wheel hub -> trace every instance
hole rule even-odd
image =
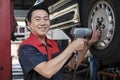
[[[89,17],[88,26],[93,27],[91,28],[95,28],[99,30],[101,34],[100,39],[94,46],[98,49],[101,50],[101,49],[105,49],[107,46],[108,48],[108,46],[112,40],[112,39],[114,35],[115,23],[115,19],[112,7],[109,5],[111,4],[109,4],[105,1],[98,1],[100,2],[96,3],[91,12]]]

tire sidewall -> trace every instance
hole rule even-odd
[[[112,2],[112,0],[99,0],[99,1],[97,0],[92,0],[88,7],[88,11],[86,11],[86,15],[85,20],[86,21],[88,22],[89,18],[88,20],[92,7],[93,8],[94,5],[100,1],[104,1],[108,2],[111,6],[113,9],[113,11],[115,15],[115,29],[113,38],[111,42],[108,47],[102,50],[100,50],[96,49],[93,45],[90,49],[91,53],[97,58],[100,60],[104,61],[108,61],[108,57],[109,58],[109,62],[107,63],[112,63],[111,59],[112,60],[114,56],[114,54],[117,54],[117,50],[119,46],[119,40],[120,42],[119,37],[119,24],[120,26],[119,19],[120,19],[119,14],[119,10],[117,6],[116,4],[115,6],[115,1]],[[87,25],[88,25],[88,23],[84,24]]]

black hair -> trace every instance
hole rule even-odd
[[[49,11],[47,5],[46,7],[44,3],[40,3],[40,4],[35,5],[30,8],[29,13],[28,11],[25,21],[27,26],[27,21],[31,22],[32,12],[36,10],[41,10],[39,9],[45,10],[48,14],[49,16]]]

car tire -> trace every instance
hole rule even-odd
[[[120,30],[120,19],[119,8],[117,4],[116,6],[117,2],[118,4],[119,2],[112,0],[91,0],[91,2],[90,2],[87,10],[83,13],[81,13],[82,16],[86,16],[84,17],[82,17],[82,21],[84,26],[88,25],[91,28],[95,28],[99,30],[101,34],[100,37],[99,41],[94,45],[90,48],[91,53],[99,60],[103,63],[105,64],[109,64],[118,63],[120,60],[120,46],[119,48],[120,42],[120,36],[119,38]]]

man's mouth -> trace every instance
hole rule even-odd
[[[47,30],[47,27],[39,27],[39,29],[43,31]]]

